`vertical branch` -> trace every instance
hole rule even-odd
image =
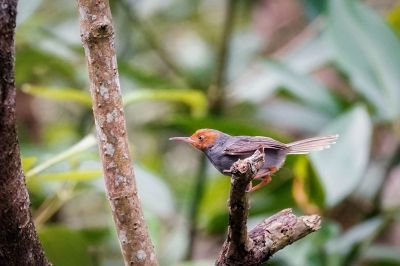
[[[206,183],[207,159],[205,156],[202,156],[196,178],[193,195],[192,197],[192,201],[190,205],[189,216],[189,241],[186,253],[186,259],[190,260],[193,256],[194,247],[195,243],[195,239],[197,235],[197,231],[198,217],[199,209],[203,194]]]
[[[125,11],[126,15],[127,15],[128,19],[137,25],[140,32],[141,32],[147,43],[155,52],[163,63],[167,66],[178,80],[179,81],[183,81],[183,85],[188,86],[192,88],[196,87],[189,77],[187,77],[183,71],[178,67],[171,56],[165,48],[161,45],[157,37],[151,28],[143,22],[142,22],[136,12],[126,0],[119,1],[119,3]]]
[[[249,205],[248,200],[248,193],[246,193],[246,188],[258,171],[263,165],[265,160],[263,152],[257,151],[251,156],[243,160],[239,160],[233,164],[230,170],[232,175],[231,180],[231,187],[228,206],[229,212],[229,220],[228,235],[223,247],[223,253],[224,262],[230,262],[241,261],[251,248],[252,243],[247,234],[247,222]]]
[[[190,86],[194,88],[191,82],[177,65],[168,52],[161,44],[154,32],[149,26],[142,22],[138,15],[136,13],[131,6],[132,5],[125,0],[118,2],[123,8],[129,20],[136,24],[148,44],[156,53],[162,62],[171,70],[175,77],[184,82],[186,86]]]
[[[217,64],[215,78],[209,89],[208,93],[210,105],[211,112],[217,114],[222,110],[223,105],[224,91],[226,71],[229,53],[229,45],[231,34],[232,34],[237,7],[239,0],[227,0],[227,5],[224,24],[220,44],[218,50],[217,60]]]
[[[14,57],[15,58],[14,38],[16,22],[16,16],[17,0],[0,0],[0,264],[5,265],[50,265],[45,256],[42,248],[38,239],[29,209],[30,205],[29,197],[25,182],[24,174],[21,168],[20,152],[16,132],[16,98]]]
[[[157,265],[154,251],[143,216],[139,199],[137,193],[136,185],[128,148],[128,142],[117,67],[112,19],[108,0],[78,0],[78,4],[80,19],[81,37],[86,56],[89,73],[90,87],[99,148],[103,167],[107,195],[109,200],[122,252],[126,265]]]

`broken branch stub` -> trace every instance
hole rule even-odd
[[[257,150],[252,156],[234,163],[229,171],[232,175],[230,197],[228,202],[229,216],[228,236],[224,243],[215,265],[259,265],[267,260],[275,253],[286,246],[319,229],[321,221],[321,217],[317,215],[303,216],[297,216],[293,214],[291,209],[286,209],[264,220],[249,232],[247,230],[247,223],[249,203],[248,202],[248,193],[246,193],[246,187],[263,165],[265,159],[263,150]]]

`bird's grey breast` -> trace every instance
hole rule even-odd
[[[232,137],[229,136],[224,134],[216,140],[216,143],[212,146],[208,147],[204,152],[210,161],[222,174],[226,175],[228,175],[222,171],[227,170],[229,170],[233,163],[239,159],[239,156],[230,156],[225,154],[225,151],[226,147],[230,145],[232,141]]]

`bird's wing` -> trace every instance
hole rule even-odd
[[[265,137],[238,137],[233,143],[228,145],[224,150],[224,153],[228,155],[244,155],[254,153],[258,149],[268,149],[283,150],[288,149],[286,145],[282,143],[271,138]]]

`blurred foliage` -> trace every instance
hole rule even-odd
[[[268,265],[400,265],[399,242],[394,236],[400,229],[399,194],[390,191],[399,186],[400,138],[400,39],[400,4],[382,5],[380,1],[316,0],[276,0],[240,1],[228,44],[228,57],[221,113],[211,113],[208,92],[217,75],[226,1],[198,1],[160,0],[138,1],[111,1],[116,37],[116,48],[128,129],[138,188],[151,235],[162,265],[212,265],[225,233],[228,217],[226,203],[229,192],[229,178],[221,176],[208,163],[205,169],[200,169],[200,153],[185,145],[169,142],[168,137],[189,134],[199,128],[214,128],[236,135],[266,135],[285,142],[320,134],[340,134],[339,141],[328,150],[305,156],[291,156],[266,188],[251,195],[250,227],[276,211],[290,207],[301,213],[318,213],[324,216],[322,229],[278,253]],[[34,218],[47,255],[55,265],[123,265],[104,190],[90,111],[91,101],[87,86],[87,73],[84,55],[80,40],[78,14],[74,3],[57,0],[19,0],[16,57],[16,80],[18,88],[18,108],[19,136],[23,157],[22,161],[31,198]],[[193,208],[197,172],[206,172],[205,191],[198,204],[198,224],[189,217],[188,209]],[[185,260],[193,222],[198,232],[194,237],[194,251],[190,259]]]
[[[56,265],[93,265],[91,259],[90,254],[86,251],[88,251],[89,243],[84,239],[83,235],[76,231],[68,228],[64,226],[46,226],[46,228],[39,230],[39,236],[41,241],[46,251],[48,258]],[[64,252],[59,252],[61,250]]]

